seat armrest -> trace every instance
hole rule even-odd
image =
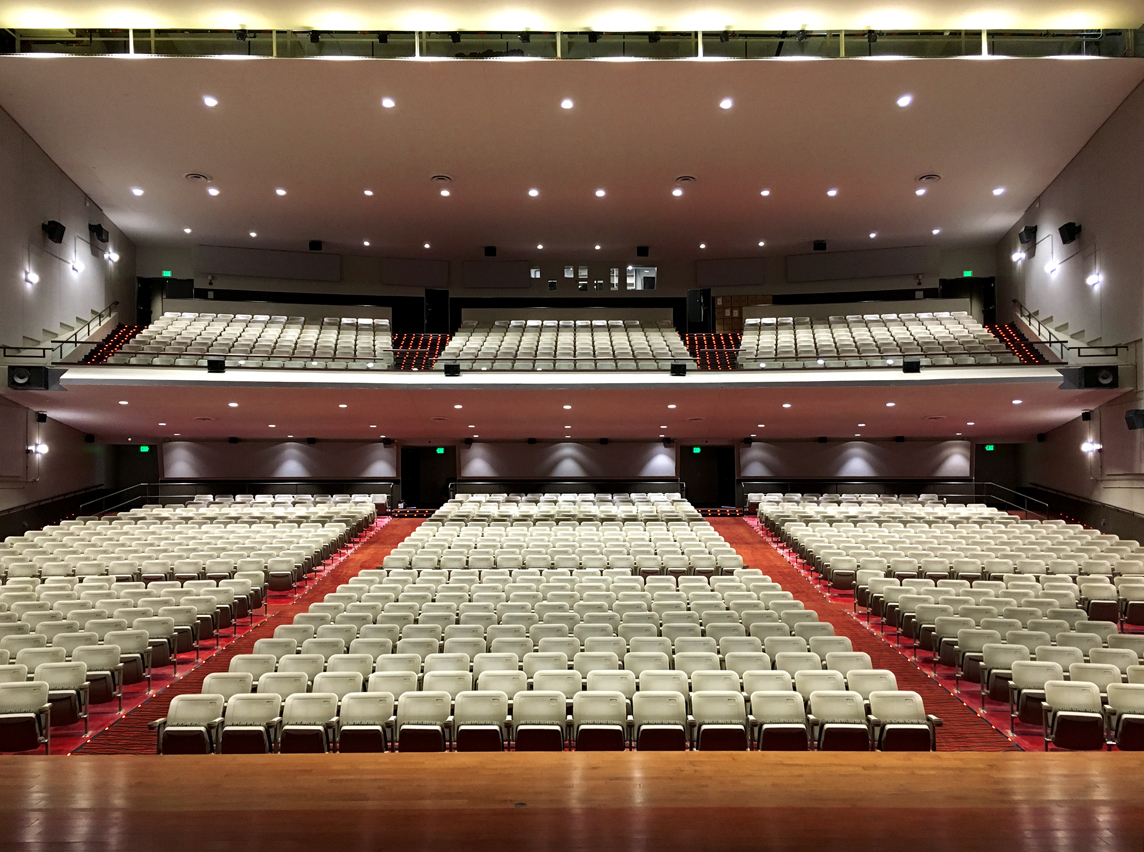
[[[943,720],[939,717],[935,715],[927,714],[927,719],[931,725],[935,727],[939,727],[943,725]]]
[[[148,729],[155,730],[160,730],[165,727],[167,723],[167,717],[162,717],[148,723]]]

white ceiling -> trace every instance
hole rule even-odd
[[[65,27],[315,28],[349,30],[531,30],[545,31],[591,29],[605,31],[692,30],[774,30],[803,28],[958,29],[965,28],[1070,29],[1094,27],[1137,27],[1144,19],[1144,6],[1137,0],[1092,0],[1080,6],[1068,0],[1005,0],[986,5],[968,0],[914,0],[908,4],[892,5],[847,0],[819,0],[812,2],[753,3],[748,0],[724,0],[717,5],[698,4],[691,0],[630,0],[618,5],[608,0],[536,0],[508,5],[500,0],[435,0],[431,3],[345,0],[332,5],[303,0],[241,0],[237,2],[157,0],[135,6],[106,0],[45,0],[32,5],[20,0],[0,2],[0,25],[19,27]]]
[[[834,249],[897,245],[989,245],[1003,234],[1144,76],[1144,59],[999,59],[673,62],[535,61],[366,61],[28,57],[0,57],[0,104],[133,240],[143,245],[213,244],[304,249],[306,240],[320,237],[334,250],[400,257],[477,258],[485,244],[498,245],[502,259],[560,255],[623,257],[637,244],[651,244],[653,261],[806,252],[812,239],[827,238]],[[191,170],[210,174],[222,194],[214,198],[182,176]],[[931,171],[944,176],[922,199],[914,195],[916,177]],[[451,174],[452,197],[442,199],[430,176]],[[670,196],[677,175],[696,176],[680,199]],[[894,103],[905,92],[915,99],[905,110]],[[213,110],[202,105],[204,93],[220,99]],[[382,96],[395,98],[396,108],[382,109]],[[724,96],[735,100],[729,111],[717,106]],[[560,109],[564,97],[575,99],[575,109]]]
[[[423,373],[339,375],[253,371],[208,375],[202,370],[95,367],[69,370],[62,392],[7,391],[7,397],[101,440],[218,439],[229,437],[262,440],[311,437],[341,440],[370,440],[385,436],[405,442],[453,442],[478,435],[480,440],[634,439],[735,440],[755,434],[760,440],[907,436],[913,438],[1027,439],[1063,424],[1126,392],[1122,390],[1059,390],[1060,375],[1050,367],[985,368],[930,370],[908,376],[893,370],[825,371],[815,377],[696,373],[677,379],[664,373],[633,378],[615,374],[567,376],[473,374],[454,379]]]

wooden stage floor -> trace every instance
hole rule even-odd
[[[710,850],[891,850],[904,843],[917,850],[1144,850],[1144,757],[1127,754],[1033,754],[960,752],[916,755],[603,753],[181,757],[133,756],[0,758],[0,850],[263,850],[498,850],[639,850],[703,852]]]

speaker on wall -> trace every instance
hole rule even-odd
[[[1107,366],[1089,366],[1074,368],[1059,369],[1063,379],[1060,389],[1093,389],[1097,388],[1114,389],[1119,387],[1119,368],[1116,364]]]
[[[66,228],[63,224],[55,220],[50,220],[42,224],[42,229],[52,243],[58,244],[62,243]]]
[[[1132,409],[1125,412],[1125,419],[1128,430],[1135,430],[1144,429],[1144,409]]]
[[[1033,225],[1026,225],[1018,234],[1018,239],[1021,245],[1027,245],[1030,243],[1035,242],[1037,231],[1037,226]]]
[[[1080,225],[1074,222],[1067,222],[1061,226],[1058,230],[1062,243],[1066,245],[1075,241],[1082,229]]]
[[[48,390],[54,381],[63,372],[55,371],[56,375],[45,366],[8,366],[8,388],[15,390]]]
[[[461,370],[460,365],[455,363],[451,364],[444,364],[444,375],[448,377],[457,377],[461,375]]]

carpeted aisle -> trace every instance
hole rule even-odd
[[[944,723],[938,730],[938,749],[944,751],[964,750],[997,751],[1020,750],[1005,735],[926,675],[905,656],[873,634],[853,616],[849,604],[831,602],[762,538],[758,531],[742,518],[710,518],[712,525],[739,553],[750,567],[760,569],[805,605],[806,609],[817,612],[821,620],[833,624],[836,635],[849,637],[854,650],[869,654],[875,668],[887,669],[894,672],[899,689],[916,691],[923,699],[927,712],[939,716]]]
[[[317,581],[296,603],[280,609],[262,624],[144,703],[73,752],[78,755],[107,754],[155,754],[155,734],[148,727],[148,723],[165,715],[173,697],[180,694],[197,694],[207,674],[227,671],[234,655],[252,653],[255,641],[262,638],[270,638],[278,625],[291,623],[295,614],[307,611],[309,606],[362,570],[377,567],[385,556],[421,523],[423,519],[391,519],[323,578]]]

